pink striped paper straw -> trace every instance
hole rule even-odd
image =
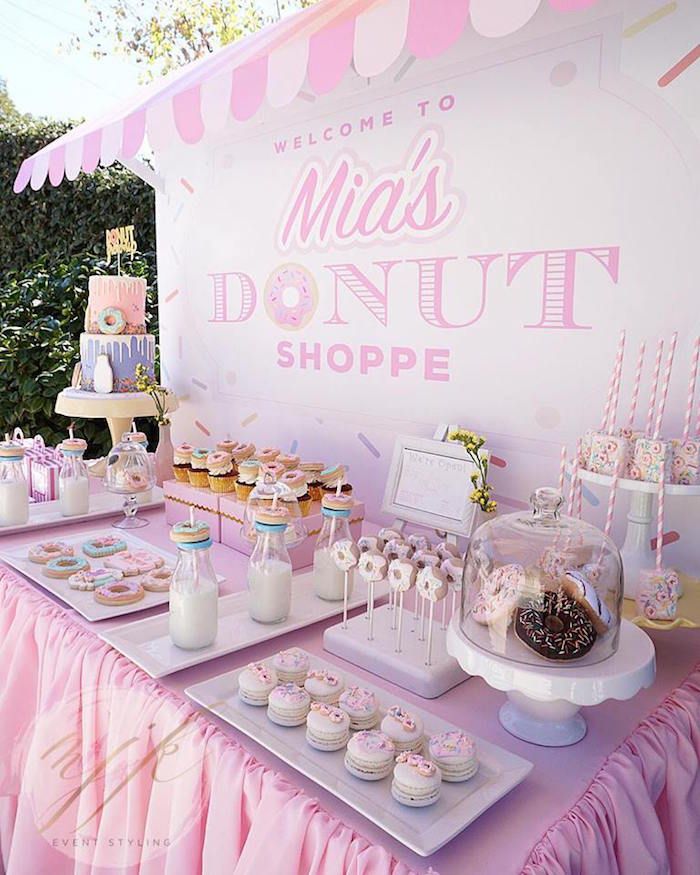
[[[656,555],[656,570],[658,574],[662,571],[663,531],[664,524],[665,484],[665,462],[662,458],[660,465],[660,477],[658,498],[657,511],[657,532]]]
[[[580,476],[577,478],[576,491],[576,517],[581,520],[582,514],[582,479]]]
[[[639,395],[645,350],[645,340],[640,343],[638,359],[634,376],[633,387],[630,409],[628,419],[628,429],[632,431]]]
[[[691,365],[686,406],[682,442],[685,443],[689,439],[693,404],[694,399],[700,352],[700,335],[695,339],[691,361]]]
[[[658,439],[660,435],[663,416],[668,392],[673,361],[677,339],[677,332],[674,332],[672,338],[663,378],[660,401],[654,431],[653,438]]]
[[[610,379],[601,424],[599,430],[601,432],[605,432],[609,417],[614,393],[618,370],[621,369],[625,335],[625,330],[622,329],[618,343],[618,346]]]
[[[575,489],[578,478],[579,464],[579,460],[581,452],[581,438],[578,438],[576,452],[572,468],[572,473],[567,511],[567,516],[573,516],[575,495]]]
[[[623,463],[623,459],[618,459],[612,479],[609,496],[604,530],[605,536],[610,536],[611,534],[614,515],[614,511],[619,478]]]
[[[606,429],[608,434],[613,434],[614,431],[620,392],[621,379],[623,366],[625,339],[624,329],[621,335],[621,345],[618,351],[618,355],[616,363],[616,371],[614,385],[613,395],[610,407],[608,422]]]
[[[560,460],[558,487],[560,493],[563,499],[564,493],[565,473],[567,452],[566,449],[566,445],[562,445],[561,449]]]
[[[659,338],[657,345],[657,349],[654,364],[651,383],[649,404],[645,432],[646,436],[651,436],[651,432],[656,399],[657,388],[664,343],[663,338]]]

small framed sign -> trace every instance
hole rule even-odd
[[[392,514],[398,519],[457,535],[467,536],[471,534],[477,506],[469,500],[473,487],[470,477],[477,469],[460,444],[410,436],[399,436],[396,440],[381,511]]]

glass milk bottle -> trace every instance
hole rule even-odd
[[[280,623],[288,618],[291,602],[292,566],[285,542],[285,535],[289,519],[289,513],[283,508],[257,508],[255,519],[256,543],[250,558],[248,568],[249,613],[252,619],[262,623]]]
[[[208,524],[198,521],[176,523],[171,530],[170,537],[178,549],[177,563],[171,581],[169,599],[169,634],[174,645],[183,649],[192,650],[207,647],[215,641],[218,628],[218,581],[211,562],[210,553],[211,541]]]
[[[24,467],[24,461],[25,449],[21,443],[7,440],[0,443],[0,527],[5,526],[24,525],[29,519],[29,502],[28,487]]]
[[[315,546],[313,564],[314,571],[313,580],[314,590],[317,596],[324,600],[335,601],[344,599],[344,571],[338,568],[332,556],[331,547],[337,541],[345,539],[353,540],[349,526],[349,518],[355,502],[350,496],[327,494],[322,499],[323,524]],[[348,599],[351,596],[354,582],[354,569],[348,573]]]
[[[64,441],[58,446],[63,455],[63,462],[59,474],[59,505],[62,516],[66,517],[87,514],[89,510],[89,485],[87,469],[83,459],[83,455],[88,445],[83,439],[75,438],[70,438]]]

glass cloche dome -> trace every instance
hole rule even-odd
[[[563,499],[558,489],[540,488],[531,497],[532,513],[520,512],[495,518],[483,524],[472,536],[465,564],[462,596],[461,629],[472,643],[496,655],[534,666],[578,666],[602,661],[617,651],[623,588],[622,562],[618,549],[610,538],[589,523],[559,514]]]
[[[299,545],[307,536],[307,531],[302,519],[301,511],[294,491],[285,484],[277,480],[277,475],[283,473],[281,466],[279,471],[273,466],[268,465],[261,469],[256,484],[248,498],[242,530],[243,537],[252,542],[256,542],[258,534],[255,527],[255,522],[258,509],[270,510],[276,497],[278,506],[286,509],[289,515],[287,527],[285,534],[285,544],[288,549]]]
[[[155,484],[155,473],[147,452],[142,442],[135,440],[133,433],[127,433],[124,439],[119,442],[111,449],[107,459],[107,466],[104,478],[104,485],[108,491],[126,496],[123,508],[125,519],[112,524],[119,528],[134,528],[147,525],[149,521],[137,517],[137,495],[149,491]]]

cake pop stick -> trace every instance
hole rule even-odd
[[[632,394],[628,418],[627,427],[630,433],[632,433],[641,382],[641,377],[645,352],[645,341],[643,340],[640,344],[638,357],[634,377]]]
[[[609,384],[600,427],[598,432],[604,432],[608,424],[615,386],[619,366],[620,370],[624,348],[625,332],[623,328],[620,335],[617,349]]]
[[[654,363],[651,381],[649,403],[645,431],[646,436],[651,436],[653,418],[656,402],[656,396],[662,356],[664,344],[663,338],[659,338]]]
[[[700,354],[700,336],[697,336],[693,348],[689,381],[687,396],[682,442],[685,443],[688,439],[690,435],[690,427],[696,384],[698,368],[698,362]]]
[[[673,362],[677,339],[677,331],[672,336],[663,379],[659,407],[655,424],[653,437],[655,440],[660,437],[661,427],[669,386],[671,373]]]
[[[452,594],[450,616],[450,622],[454,615],[456,608],[457,593],[461,591],[464,568],[464,561],[459,557],[451,557],[443,562],[441,569],[445,574],[446,580],[449,590]],[[443,613],[443,629],[447,629],[447,624],[444,619],[444,611]],[[443,609],[446,605],[446,599],[443,602]]]
[[[355,543],[348,539],[342,539],[331,545],[331,555],[337,567],[344,572],[344,587],[343,610],[343,617],[342,628],[347,630],[348,596],[348,580],[350,570],[358,565],[360,553],[359,549]]]
[[[363,553],[359,559],[358,569],[360,574],[368,585],[368,618],[369,622],[368,633],[368,640],[373,640],[374,607],[374,586],[376,582],[386,578],[388,564],[386,559],[380,551],[370,550]]]
[[[395,652],[400,653],[402,648],[403,604],[404,594],[414,586],[417,574],[414,563],[409,559],[397,559],[390,561],[388,572],[388,578],[391,589],[398,597],[398,618],[396,626]]]
[[[428,624],[425,665],[429,667],[432,663],[432,649],[434,610],[436,602],[442,600],[446,597],[448,590],[445,574],[439,567],[426,566],[418,575],[416,583],[416,588],[423,601],[423,606],[427,600],[429,605]],[[419,640],[425,640],[424,634]]]

